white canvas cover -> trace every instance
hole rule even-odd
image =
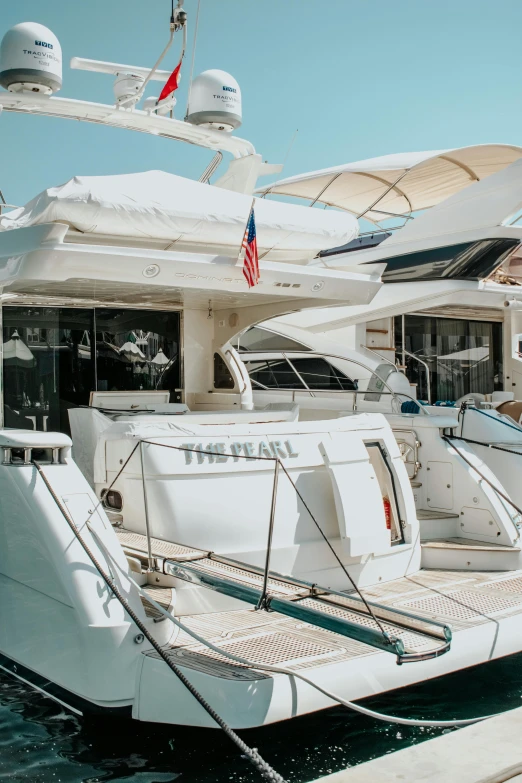
[[[255,192],[278,194],[313,200],[360,215],[375,204],[375,211],[366,211],[365,218],[377,222],[387,218],[383,213],[406,214],[432,207],[472,184],[503,169],[522,157],[522,147],[502,144],[485,144],[460,148],[421,152],[399,153],[364,160],[290,177],[260,188]]]
[[[166,248],[180,250],[188,249],[238,256],[252,202],[250,196],[201,183],[161,171],[150,171],[141,173],[111,176],[75,177],[63,185],[45,190],[22,208],[12,211],[0,218],[0,228],[6,230],[53,222],[64,222],[83,233],[142,239],[163,240]],[[255,199],[255,217],[260,258],[283,261],[303,261],[312,258],[321,250],[341,245],[357,237],[358,225],[353,216],[343,213]]]

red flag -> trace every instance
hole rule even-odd
[[[158,101],[161,101],[168,97],[178,88],[180,79],[180,72],[182,63],[182,59],[180,61],[170,76],[163,88],[160,94]]]

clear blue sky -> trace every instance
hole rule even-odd
[[[485,142],[522,143],[522,0],[237,0],[202,0],[195,73],[212,67],[231,71],[242,87],[244,122],[239,134],[251,140],[264,158],[274,163],[283,162],[296,127],[299,131],[283,170],[286,175],[393,152],[440,148]],[[124,131],[61,120],[19,116],[4,112],[0,117],[0,186],[9,202],[22,204],[46,187],[62,183],[74,175],[121,173],[157,168],[197,178],[213,153],[183,144]],[[64,84],[61,95],[111,103],[113,77],[68,70],[71,55],[151,66],[168,37],[169,1],[165,0],[22,0],[1,3],[0,35],[19,21],[37,21],[51,28],[61,41],[64,53]],[[184,69],[177,116],[184,116],[191,48]],[[185,0],[192,41],[197,0]],[[174,67],[178,52],[177,48],[164,67]]]

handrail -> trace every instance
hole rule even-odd
[[[395,363],[380,354],[375,350],[361,343],[360,342],[360,347],[370,352],[378,357],[383,361],[391,365],[396,369],[397,369]]]
[[[442,439],[446,441],[450,445],[466,464],[474,470],[482,480],[491,487],[500,499],[505,501],[514,508],[518,516],[522,518],[522,509],[517,506],[512,500],[493,484],[491,480],[486,477],[454,444],[452,440],[459,440],[468,441],[469,439],[463,437],[442,435]],[[521,533],[513,518],[504,504],[503,505],[512,524],[516,531],[517,537],[519,540],[521,537]],[[488,445],[486,444],[478,444],[481,445]]]
[[[219,150],[218,150],[200,177],[198,182],[205,183],[209,183],[210,178],[215,172],[219,166],[223,158],[223,153]]]
[[[413,435],[414,440],[413,445],[405,439],[395,437],[405,465],[406,466],[411,465],[413,468],[413,474],[410,478],[411,480],[415,479],[422,464],[418,460],[418,451],[420,444],[415,430],[391,426],[393,433],[403,433]],[[413,462],[409,461],[407,458],[409,452],[413,452]],[[402,443],[405,447],[404,452],[401,448]]]
[[[0,203],[0,215],[2,214],[2,210],[7,209],[19,209],[19,207],[15,205],[2,202],[4,203]]]
[[[522,427],[516,427],[500,418],[492,416],[485,411],[480,409],[475,406],[471,406],[465,405],[464,412],[471,410],[479,413],[494,421],[499,422],[505,426],[516,431],[522,436]]]
[[[431,393],[430,374],[430,370],[428,364],[423,360],[415,354],[410,352],[403,347],[403,352],[424,366],[426,373],[427,392],[428,402],[431,406]]]
[[[335,359],[352,363],[369,371],[373,375],[376,373],[367,365],[353,358],[319,351],[303,351],[293,350],[288,352],[309,358],[315,356]],[[424,415],[431,415],[427,409],[419,403],[416,399],[404,392],[397,392],[393,390],[385,380],[379,377],[379,379],[385,387],[389,390],[388,393],[381,391],[371,391],[365,390],[364,393],[373,393],[381,395],[386,395],[388,394],[396,399],[403,397],[416,403],[422,411]],[[357,395],[358,390],[327,390],[329,394],[336,394],[340,393]],[[270,351],[269,353],[278,353],[288,361],[284,351]],[[255,383],[262,387],[264,386],[254,379],[250,379]],[[263,387],[268,391],[274,391],[267,386]],[[268,353],[262,351],[251,352],[253,353]],[[305,388],[297,391],[307,391],[307,388]],[[312,392],[308,388],[308,392],[313,396]]]

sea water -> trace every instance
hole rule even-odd
[[[259,774],[219,730],[181,728],[156,724],[147,724],[111,717],[79,718],[22,683],[0,672],[0,780],[39,783],[97,783],[103,781],[129,781],[133,783],[255,783],[261,780]],[[302,783],[440,735],[443,730],[404,727],[367,718],[340,706],[281,723],[240,733],[247,743],[258,748],[263,757],[290,783]],[[365,706],[396,716],[446,720],[492,714],[522,706],[522,653],[417,685],[364,700]]]

